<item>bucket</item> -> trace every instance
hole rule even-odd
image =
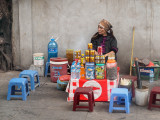
[[[68,62],[67,58],[63,58],[57,57],[59,58],[50,58],[50,66],[51,80],[53,82],[57,82],[59,76],[66,75],[67,75],[67,68]]]
[[[33,55],[33,59],[34,65],[44,65],[44,53],[34,53]]]
[[[144,106],[147,105],[148,101],[148,91],[149,91],[148,87],[144,86],[142,86],[142,89],[140,89],[136,88],[135,91],[135,103],[140,106]]]

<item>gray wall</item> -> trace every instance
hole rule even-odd
[[[89,43],[92,36],[97,30],[97,26],[100,20],[104,18],[111,22],[113,28],[114,34],[118,41],[118,46],[119,50],[118,55],[118,63],[121,69],[121,73],[129,73],[129,69],[131,53],[132,37],[132,29],[134,25],[135,27],[134,57],[144,58],[143,57],[153,60],[160,60],[160,48],[158,47],[160,42],[160,25],[159,21],[160,17],[160,0],[13,0],[13,42],[14,64],[16,66],[18,65],[25,68],[29,67],[32,62],[32,54],[36,52],[41,52],[45,53],[45,59],[47,59],[47,45],[49,41],[51,36],[60,36],[60,38],[57,42],[59,47],[59,57],[65,57],[65,51],[67,48],[76,50],[77,49],[81,49],[83,53],[87,48],[87,43]]]

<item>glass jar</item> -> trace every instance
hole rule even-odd
[[[93,46],[92,43],[88,43],[88,50],[92,50]]]
[[[89,62],[94,63],[95,62],[95,58],[93,57],[89,57]]]
[[[72,49],[67,49],[66,52],[66,56],[68,60],[69,64],[73,62],[73,56],[74,50]]]
[[[89,56],[89,50],[85,50],[85,56]]]

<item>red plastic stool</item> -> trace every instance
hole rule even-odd
[[[137,81],[137,76],[124,75],[120,78],[122,78],[131,79],[132,81],[132,96],[134,99],[135,95],[135,91],[134,82]]]
[[[74,112],[76,109],[77,108],[89,108],[89,111],[92,112],[93,110],[93,105],[95,105],[94,97],[93,88],[91,87],[78,87],[75,91],[74,95],[73,110]],[[80,100],[80,96],[81,94],[85,94],[88,95],[88,100]],[[81,106],[80,107],[79,102],[88,102],[89,104],[89,106]]]
[[[156,95],[159,94],[160,94],[160,87],[153,87],[150,94],[149,104],[148,105],[148,109],[151,109],[151,107],[160,108],[160,105],[156,105],[156,103],[155,105],[156,101],[160,101],[160,99],[156,99]]]

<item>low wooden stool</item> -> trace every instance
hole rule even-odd
[[[95,105],[94,97],[93,88],[91,87],[78,87],[75,92],[74,95],[73,110],[74,112],[76,109],[77,108],[89,108],[89,111],[92,112],[93,110],[93,105]],[[88,95],[88,100],[84,101],[86,100],[80,100],[80,96],[81,94],[85,94]],[[81,106],[80,107],[79,102],[88,102],[89,104],[89,106]]]
[[[155,105],[156,101],[160,101],[160,99],[156,99],[156,95],[159,94],[160,94],[160,86],[158,87],[153,87],[151,91],[150,96],[148,107],[148,109],[151,109],[151,107],[160,108],[160,105],[156,105],[156,103]]]

